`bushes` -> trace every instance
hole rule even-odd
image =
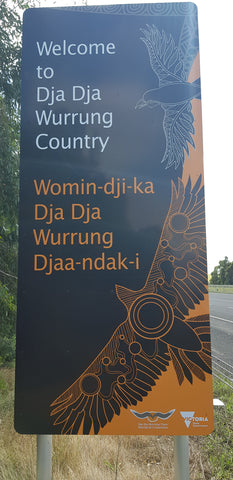
[[[6,337],[0,338],[0,350],[1,354],[0,359],[0,365],[7,365],[5,364],[11,365],[14,361],[15,357],[15,353],[16,337],[14,334],[11,338]]]
[[[7,286],[0,282],[0,364],[4,364],[9,363],[13,361],[15,357],[15,336],[16,314],[16,301],[15,296],[9,293]]]

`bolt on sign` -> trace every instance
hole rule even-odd
[[[202,435],[213,430],[211,363],[206,254],[198,29],[196,5],[190,3],[152,4],[30,9],[25,12],[23,32],[19,274],[15,419],[16,430],[21,433],[52,434],[111,434]]]

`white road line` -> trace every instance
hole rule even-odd
[[[211,318],[216,319],[227,322],[228,323],[233,323],[233,321],[231,320],[225,319],[211,315],[210,316]]]

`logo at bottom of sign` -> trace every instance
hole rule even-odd
[[[159,429],[164,428],[164,429],[168,428],[168,424],[165,422],[174,414],[175,410],[176,409],[173,409],[169,411],[164,413],[163,412],[147,411],[141,413],[134,410],[130,410],[132,414],[136,417],[142,421],[138,424],[138,428],[151,428],[149,429],[155,428]],[[161,420],[160,422],[157,420]]]
[[[172,417],[175,412],[175,408],[167,412],[160,412],[152,411],[138,412],[131,409],[131,413],[141,421],[137,424],[139,429],[167,429],[168,425],[167,421]],[[195,411],[180,411],[180,414],[183,419],[187,429],[192,425],[192,427],[208,427],[208,416],[203,416],[195,415]]]
[[[193,411],[181,411],[180,413],[182,417],[184,420],[186,427],[189,428],[192,423],[193,428],[194,427],[207,427],[208,425],[208,417],[204,416],[195,416],[195,412]]]

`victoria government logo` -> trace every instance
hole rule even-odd
[[[180,413],[182,417],[183,418],[187,428],[189,428],[192,423],[193,428],[194,427],[207,427],[208,425],[208,418],[205,416],[195,416],[195,412],[193,411],[181,411]]]

